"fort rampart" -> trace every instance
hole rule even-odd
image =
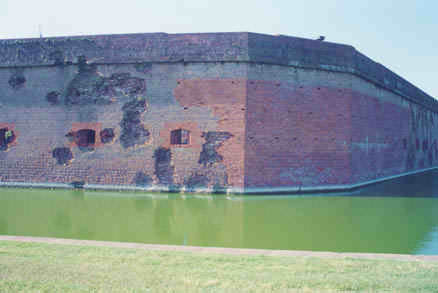
[[[438,103],[431,97],[388,69],[366,57],[351,46],[285,36],[274,36],[248,33],[175,34],[156,33],[148,34],[112,35],[9,40],[0,40],[0,180],[2,185],[27,186],[106,188],[119,189],[248,192],[290,192],[346,190],[368,183],[430,169],[438,166]]]

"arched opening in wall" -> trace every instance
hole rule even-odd
[[[16,137],[14,131],[7,128],[1,128],[0,131],[0,151],[7,151],[10,145],[10,144],[14,142]]]
[[[185,145],[190,144],[190,132],[189,130],[181,129],[175,129],[177,130],[172,130],[170,134],[170,141],[171,145]]]
[[[75,141],[77,145],[81,150],[86,151],[90,151],[94,150],[96,139],[96,134],[95,130],[89,129],[81,129],[76,132],[76,134]]]

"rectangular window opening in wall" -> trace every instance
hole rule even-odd
[[[77,145],[80,147],[90,147],[94,146],[96,140],[95,139],[95,131],[91,129],[82,129],[78,131],[77,132]]]
[[[190,132],[189,130],[181,129],[175,129],[177,130],[172,130],[170,136],[171,145],[185,145],[190,143]]]

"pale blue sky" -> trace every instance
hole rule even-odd
[[[438,99],[438,54],[438,0],[369,0],[365,1],[345,0],[300,0],[263,1],[257,0],[222,0],[218,1],[202,0],[116,0],[97,1],[87,0],[0,0],[0,39],[38,37],[38,25],[41,25],[44,36],[149,32],[183,33],[188,32],[223,32],[246,31],[271,34],[282,34],[316,39],[319,35],[325,35],[328,41],[349,44],[374,60],[381,63]]]

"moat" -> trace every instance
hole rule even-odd
[[[363,252],[421,254],[438,254],[438,170],[368,187],[362,190],[346,194],[287,196],[242,196],[147,193],[98,192],[78,190],[16,189],[0,188],[0,235],[43,236],[65,238],[203,246],[348,252]]]

